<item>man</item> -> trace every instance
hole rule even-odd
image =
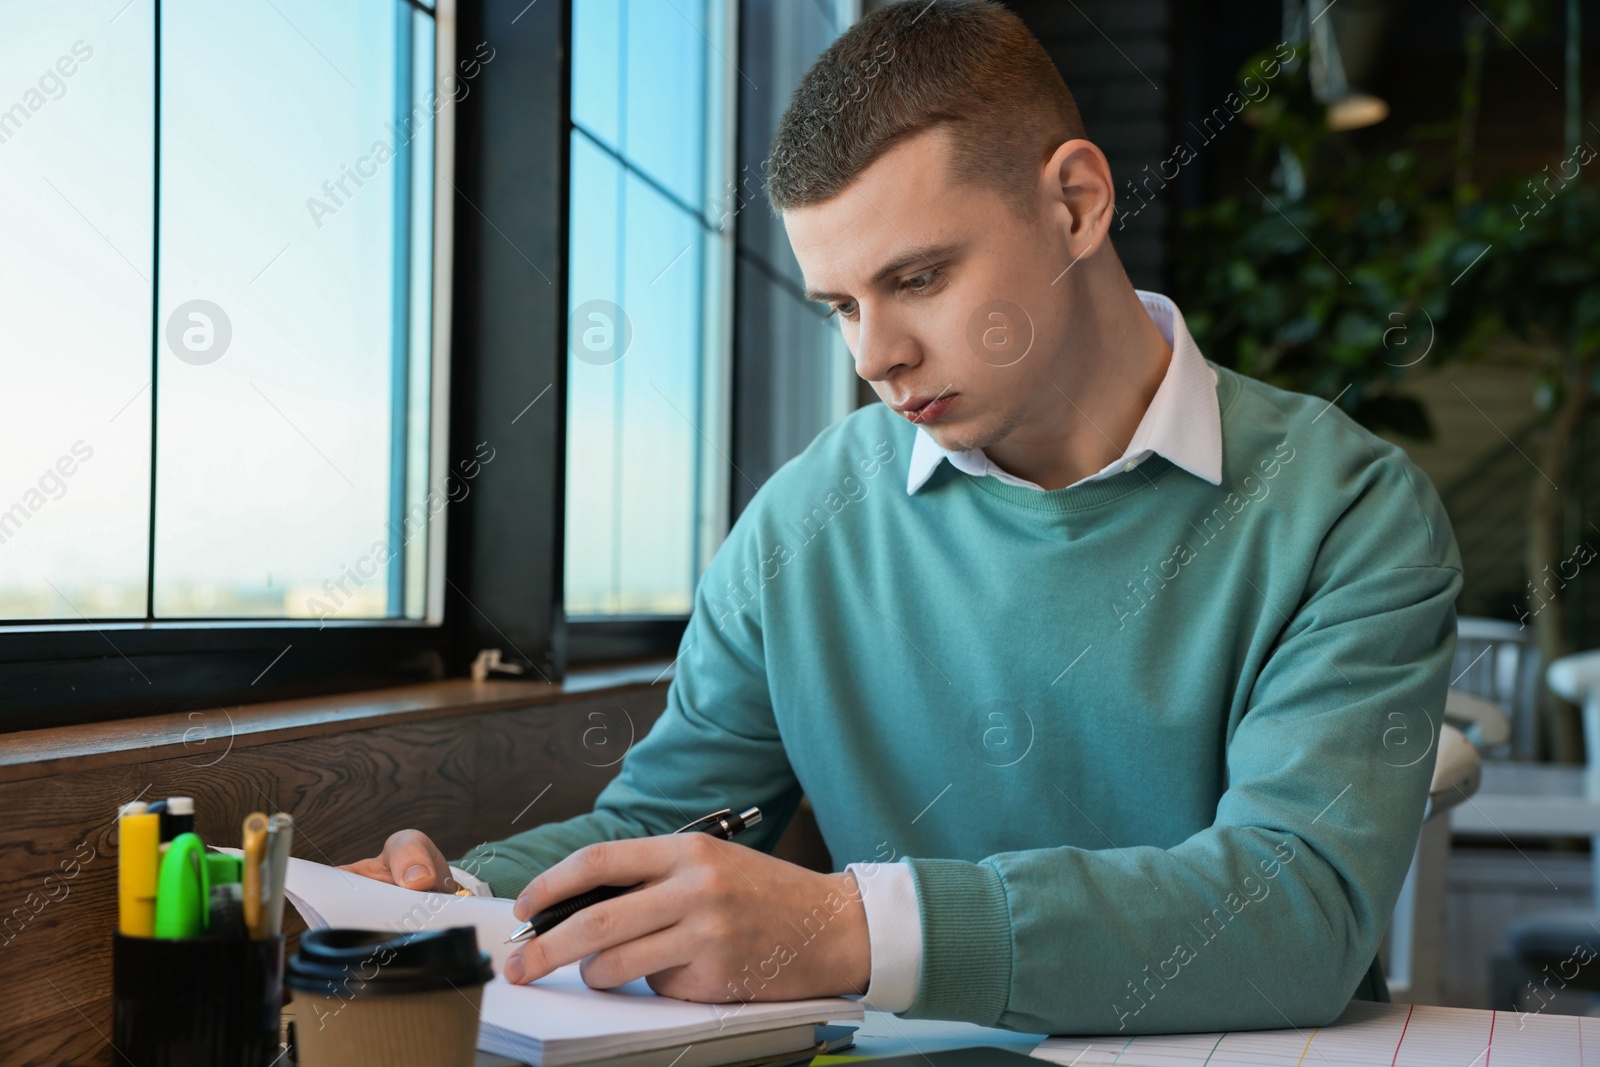
[[[1419,832],[1454,642],[1461,559],[1436,492],[1403,452],[1361,429],[1329,402],[1276,389],[1205,361],[1170,299],[1132,289],[1112,247],[1113,179],[1055,68],[1018,19],[992,3],[913,0],[871,13],[824,52],[796,91],[776,137],[768,186],[813,296],[837,316],[860,373],[884,400],[833,425],[768,481],[741,515],[699,585],[662,717],[586,815],[486,845],[458,861],[527,914],[599,884],[645,884],[530,941],[505,970],[518,983],[581,959],[586,981],[603,989],[643,976],[663,995],[720,1002],[862,992],[877,1009],[1041,1032],[1153,1032],[1319,1025],[1351,998],[1388,999],[1375,955]],[[352,870],[420,889],[451,884],[445,859],[421,832],[402,831]],[[767,856],[804,793],[838,869],[822,875]],[[709,810],[755,805],[767,819],[737,843],[666,833]]]

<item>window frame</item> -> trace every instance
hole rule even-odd
[[[496,50],[463,97],[440,108],[435,129],[433,371],[435,418],[430,433],[430,464],[437,476],[486,440],[497,450],[465,496],[436,515],[429,552],[430,610],[443,609],[438,620],[143,620],[0,624],[0,733],[162,713],[179,713],[287,698],[334,694],[464,675],[479,651],[495,648],[529,680],[560,682],[569,664],[675,656],[689,616],[566,617],[564,605],[566,422],[566,381],[570,173],[572,0],[531,5],[525,0],[439,0],[434,11],[439,72],[471,58],[479,41]],[[735,456],[733,423],[762,413],[730,410],[739,372],[732,351],[744,311],[736,301],[737,240],[745,206],[759,211],[765,200],[751,199],[730,220],[722,329],[729,354],[718,373],[701,375],[706,401],[722,404],[724,453]],[[700,503],[698,535],[702,572],[739,511],[739,480],[724,471],[723,488]],[[725,133],[724,169],[732,173],[748,152],[743,118],[748,103],[736,80]],[[741,67],[748,61],[743,0],[731,0],[728,13]],[[217,716],[206,714],[203,729],[213,739]],[[726,462],[709,449],[704,462]]]
[[[450,618],[449,529],[451,504],[430,519],[424,619],[150,618],[153,589],[147,587],[144,619],[19,620],[0,623],[0,733],[427,681],[466,671],[454,663],[459,635]],[[471,357],[459,348],[452,302],[456,272],[460,166],[455,132],[465,100],[443,91],[459,62],[469,59],[460,46],[462,22],[480,15],[470,0],[440,0],[433,8],[407,0],[395,4],[396,13],[425,12],[434,19],[435,92],[432,243],[429,485],[442,485],[452,456],[473,454],[454,447],[474,425],[474,411],[464,410],[451,391],[453,373]],[[153,137],[159,138],[161,126],[161,4],[154,4]],[[159,212],[160,146],[153,154]],[[152,326],[152,364],[158,356],[159,332]],[[409,235],[393,255],[409,254]],[[410,48],[409,28],[396,47]],[[153,552],[155,516],[149,517]]]

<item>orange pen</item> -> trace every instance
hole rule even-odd
[[[267,914],[263,904],[263,866],[266,856],[268,820],[264,813],[254,811],[243,822],[243,861],[242,870],[244,919],[250,938],[259,939],[267,937]]]

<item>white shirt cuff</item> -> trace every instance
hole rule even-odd
[[[869,1009],[888,1012],[902,1012],[911,1006],[919,990],[923,952],[923,943],[919,903],[911,869],[903,863],[852,863],[846,869],[856,877],[868,925],[870,952],[870,979],[862,1000]]]
[[[457,885],[470,890],[475,896],[492,897],[493,893],[487,883],[468,873],[452,865],[449,870]]]

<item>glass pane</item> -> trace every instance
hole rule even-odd
[[[707,4],[681,0],[666,4],[649,0],[625,4],[625,50],[623,61],[626,107],[622,140],[626,159],[696,211],[709,215],[711,199],[705,188],[706,129],[712,118],[707,114],[705,90],[709,32]]]
[[[632,322],[634,343],[621,367],[620,444],[619,584],[623,594],[621,612],[686,615],[690,609],[695,564],[693,545],[698,494],[696,480],[704,419],[700,404],[702,262],[707,234],[699,222],[632,175],[626,181],[625,289],[622,304]]]
[[[391,419],[411,410],[395,348],[416,334],[417,322],[396,310],[411,287],[396,282],[396,262],[407,270],[405,191],[434,113],[425,103],[395,105],[413,49],[410,6],[386,0],[325,4],[304,0],[238,6],[174,0],[163,5],[162,107],[155,590],[156,616],[279,616],[357,618],[398,614],[388,568],[400,540],[390,502],[396,489]]]
[[[614,151],[621,151],[618,86],[623,74],[620,63],[622,0],[578,0],[572,7],[572,120]]]
[[[575,132],[573,146],[568,422],[566,607],[571,614],[612,613],[682,614],[688,612],[692,585],[697,463],[700,449],[701,269],[707,235],[699,221],[620,168]]]
[[[763,412],[762,417],[740,419],[736,446],[740,471],[751,480],[736,476],[731,484],[739,510],[754,496],[755,488],[792,457],[799,454],[825,426],[852,410],[855,375],[851,355],[836,324],[788,289],[775,283],[746,256],[739,266],[739,290],[742,307],[739,349],[746,357],[737,378],[736,402],[742,411]]]
[[[77,620],[84,617],[141,617],[145,614],[149,493],[152,234],[153,18],[149,4],[118,12],[100,3],[8,5],[0,40],[0,195],[5,221],[0,227],[0,449],[0,618]]]
[[[762,71],[754,86],[740,78],[742,136],[739,193],[743,204],[738,235],[740,253],[759,256],[770,271],[775,271],[802,290],[805,282],[781,220],[772,212],[765,196],[763,162],[767,160],[776,128],[796,86],[820,53],[848,27],[846,21],[830,19],[830,5],[779,0],[752,0],[741,8],[745,46],[744,59],[750,69]]]
[[[581,132],[571,133],[571,187],[568,273],[569,279],[568,437],[565,540],[565,601],[568,612],[582,614],[617,610],[620,542],[616,535],[619,502],[616,495],[620,406],[617,397],[620,378],[605,349],[616,342],[614,317],[602,301],[619,306],[623,296],[618,266],[619,223],[622,213],[622,168],[593,145]],[[572,355],[581,349],[584,359]]]

